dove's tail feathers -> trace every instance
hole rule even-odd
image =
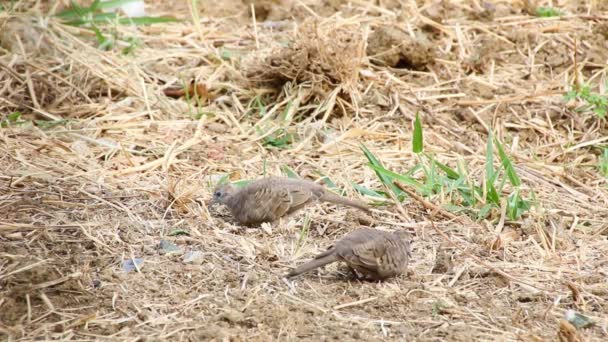
[[[313,260],[299,266],[287,274],[286,277],[293,277],[309,271],[317,268],[334,262],[339,260],[335,253],[334,254],[332,249],[318,256]]]
[[[368,206],[364,203],[359,201],[351,200],[328,191],[325,191],[323,195],[320,198],[320,200],[343,205],[354,207],[369,213],[371,212]]]

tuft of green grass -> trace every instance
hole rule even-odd
[[[9,113],[1,122],[0,120],[0,127],[5,128],[11,126],[19,126],[24,124],[28,122],[29,121],[23,120],[21,119],[22,113],[18,111],[14,111],[16,112]]]
[[[104,9],[121,6],[137,0],[114,0],[102,2],[99,0],[95,0],[90,6],[84,7],[79,6],[76,2],[71,1],[71,7],[59,12],[55,16],[63,21],[67,25],[82,27],[101,24],[107,24],[115,22],[121,25],[149,25],[158,23],[175,22],[180,20],[170,17],[128,17],[124,18],[120,17],[118,13],[111,12],[107,13],[102,11]]]
[[[541,17],[552,17],[561,16],[561,12],[557,9],[552,7],[542,7],[542,6],[536,8],[536,16]]]
[[[111,12],[109,13],[103,12],[103,9],[120,6],[137,0],[113,0],[102,2],[99,0],[95,0],[90,6],[84,7],[79,6],[76,2],[71,1],[71,7],[56,14],[55,17],[61,20],[64,24],[89,29],[94,32],[98,44],[98,48],[104,50],[110,50],[117,46],[123,46],[122,51],[123,54],[130,54],[142,43],[134,37],[121,37],[118,33],[117,26],[122,25],[149,25],[159,23],[176,22],[180,20],[169,17],[122,17],[117,13]],[[99,27],[109,24],[113,26],[109,33]]]
[[[564,99],[568,101],[576,99],[586,103],[584,105],[576,109],[577,111],[582,112],[591,111],[599,118],[604,119],[608,111],[608,96],[602,94],[596,93],[591,91],[590,85],[583,85],[579,86],[573,86],[571,90],[564,95]]]
[[[394,193],[399,201],[403,200],[405,195],[401,190],[393,186],[393,181],[397,181],[413,188],[424,197],[436,195],[448,200],[449,204],[443,205],[447,210],[455,212],[463,212],[476,219],[482,219],[487,217],[492,213],[492,209],[498,209],[504,201],[507,206],[507,214],[510,220],[516,220],[531,208],[531,201],[521,195],[521,189],[522,183],[511,160],[505,151],[502,144],[490,134],[487,141],[486,152],[485,179],[476,182],[469,177],[464,162],[459,162],[457,170],[436,160],[432,154],[423,152],[423,140],[422,123],[418,114],[416,116],[412,139],[412,150],[418,158],[418,163],[410,170],[402,174],[386,169],[379,160],[367,147],[361,144],[361,149],[369,162],[368,167],[374,171],[382,183]],[[354,187],[359,191],[368,195],[378,197],[382,196],[389,198],[385,192]],[[510,192],[504,195],[506,183],[510,183]],[[494,164],[495,158],[501,161],[497,170]],[[421,178],[415,178],[415,174],[423,173]],[[500,196],[506,196],[504,200]]]
[[[292,145],[295,140],[294,135],[290,133],[284,128],[280,128],[269,135],[264,137],[261,144],[265,147],[272,147],[280,149],[287,149]],[[262,130],[256,127],[256,128],[261,136],[265,133]]]
[[[26,120],[22,119],[22,112],[16,111],[9,114],[3,119],[0,122],[0,128],[14,127],[19,126],[30,125],[34,124],[41,129],[50,129],[56,126],[66,124],[72,120],[61,119],[52,121],[40,120]]]

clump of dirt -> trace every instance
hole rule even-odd
[[[449,1],[443,0],[436,0],[429,3],[425,2],[420,5],[425,5],[424,9],[421,13],[428,18],[436,22],[440,23],[444,21],[444,18],[448,18],[461,17],[463,14],[461,10]]]
[[[289,18],[292,9],[294,4],[291,2],[284,0],[244,0],[243,3],[247,7],[249,19],[252,15],[252,6],[255,13],[255,17],[258,22],[269,21],[280,21]]]
[[[500,42],[494,39],[488,37],[484,37],[480,39],[479,46],[467,59],[463,61],[463,66],[467,72],[485,72],[487,67],[493,59],[496,59],[497,55],[496,51],[502,50],[495,47],[500,46]]]
[[[392,25],[385,25],[377,28],[368,38],[367,54],[372,62],[386,66],[419,70],[425,69],[427,65],[433,62],[435,54],[433,48],[429,42],[420,34],[419,37],[413,38],[398,28]]]
[[[28,290],[33,286],[60,277],[57,271],[47,263],[15,274],[0,282],[0,288],[4,288],[7,290],[6,301],[0,307],[0,321],[10,326],[18,324],[25,316],[27,312],[27,303],[26,294],[30,294]],[[32,301],[31,305],[33,306],[41,300],[35,296],[31,296],[30,301]]]
[[[578,52],[584,52],[584,58],[577,57],[581,60],[585,59],[588,62],[599,65],[604,65],[608,60],[608,23],[599,23],[593,27],[592,32],[588,34],[582,34],[579,39],[581,43],[578,46]]]
[[[358,72],[363,59],[362,52],[362,37],[359,25],[343,24],[333,20],[322,22],[307,20],[291,38],[287,45],[276,48],[271,48],[258,54],[250,56],[243,64],[248,81],[257,85],[269,86],[279,89],[289,82],[297,84],[310,83],[313,93],[325,94],[338,86],[347,91],[353,91],[357,88],[358,78]]]
[[[566,67],[570,66],[573,62],[570,57],[571,53],[570,49],[562,43],[552,41],[547,42],[538,52],[536,56],[536,60],[545,65],[554,68],[562,67]]]

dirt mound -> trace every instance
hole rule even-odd
[[[338,87],[345,92],[355,92],[358,88],[359,71],[363,60],[362,49],[363,43],[360,25],[354,24],[342,24],[335,20],[328,20],[320,21],[311,19],[299,26],[297,31],[284,46],[271,48],[253,56],[249,61],[244,62],[245,74],[248,80],[254,84],[273,87],[279,89],[289,82],[297,86],[304,84],[311,88],[315,97],[326,95]]]
[[[427,65],[433,62],[434,56],[434,51],[430,42],[420,34],[417,38],[413,38],[395,26],[388,25],[378,27],[369,35],[367,45],[367,54],[371,61],[386,66],[400,68],[408,68],[416,70],[421,70],[425,69]]]

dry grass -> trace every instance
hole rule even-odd
[[[0,13],[0,24],[22,25],[19,44],[7,43],[12,31],[0,30],[0,112],[3,120],[17,110],[26,123],[0,128],[0,334],[11,340],[54,339],[69,340],[279,340],[366,339],[521,341],[575,340],[562,319],[569,308],[595,319],[596,326],[574,332],[589,342],[608,339],[608,241],[608,180],[599,171],[599,147],[608,145],[607,121],[574,110],[577,103],[565,103],[561,95],[575,82],[595,84],[605,91],[607,51],[604,35],[608,9],[601,1],[552,1],[565,15],[544,19],[529,15],[530,7],[502,0],[487,8],[479,1],[408,2],[336,1],[255,1],[256,27],[252,25],[250,2],[200,3],[199,12],[184,3],[169,7],[160,1],[148,1],[151,13],[184,18],[184,22],[135,27],[117,26],[118,36],[140,41],[132,54],[122,54],[123,45],[106,52],[98,49],[91,31],[66,26],[40,12]],[[250,179],[291,169],[300,176],[317,180],[324,173],[349,196],[372,201],[354,190],[351,181],[377,191],[384,189],[359,148],[361,141],[391,170],[404,173],[418,162],[411,150],[411,124],[417,110],[423,118],[426,150],[447,165],[465,164],[472,180],[484,179],[486,139],[490,130],[506,145],[527,194],[534,192],[536,205],[520,219],[510,222],[498,208],[482,221],[474,221],[462,213],[448,214],[449,196],[409,197],[398,207],[389,201],[375,209],[371,223],[350,210],[323,205],[308,209],[292,221],[264,229],[242,229],[205,209],[211,187],[226,173],[233,179]],[[407,229],[415,235],[409,275],[382,283],[362,283],[348,279],[335,265],[286,283],[280,276],[362,223],[385,229]],[[365,42],[372,30],[389,23],[399,23],[412,40],[423,35],[434,46],[433,59],[420,70],[372,65],[366,57]],[[164,90],[194,80],[210,89],[203,103],[165,97]],[[166,254],[157,248],[164,238],[183,250],[202,252],[197,262],[185,263],[180,253]],[[139,268],[128,273],[121,268],[124,260],[143,258]],[[16,1],[15,10],[29,9],[32,3]]]

